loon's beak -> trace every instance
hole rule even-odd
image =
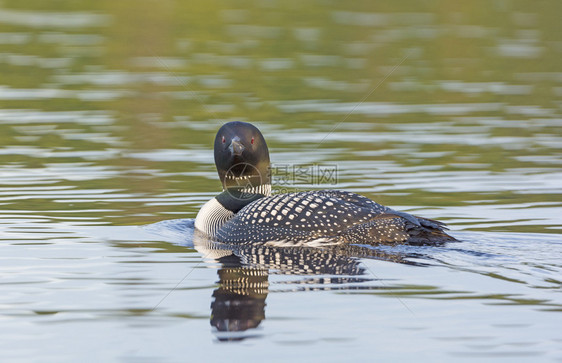
[[[229,147],[230,152],[231,150],[232,155],[237,156],[241,156],[244,150],[245,149],[243,145],[239,140],[233,139],[230,144]]]

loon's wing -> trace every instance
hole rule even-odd
[[[339,233],[359,223],[364,223],[379,215],[391,210],[357,194],[337,191],[310,191],[306,192],[282,194],[260,199],[248,204],[218,230],[216,236],[218,241],[232,243],[275,242],[276,246],[315,245],[336,244],[342,242]]]
[[[218,230],[216,237],[219,242],[234,243],[265,243],[276,246],[321,246],[337,244],[344,242],[357,243],[392,243],[409,241],[409,230],[424,229],[417,218],[406,213],[396,211],[376,203],[369,199],[354,193],[330,190],[282,194],[263,198],[248,204]]]
[[[319,192],[340,198],[360,206],[365,207],[375,212],[376,216],[368,222],[353,226],[341,234],[346,237],[346,242],[357,243],[373,243],[373,241],[380,243],[397,243],[406,242],[412,244],[432,244],[453,241],[457,241],[443,231],[448,229],[445,223],[431,219],[425,218],[394,210],[388,207],[379,204],[363,196],[354,193],[336,190],[324,190]]]

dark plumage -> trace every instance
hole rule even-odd
[[[394,244],[398,243],[421,244],[433,244],[456,240],[445,232],[446,226],[441,222],[418,217],[383,206],[363,196],[354,193],[336,190],[327,190],[282,194],[270,196],[271,187],[268,173],[264,175],[265,167],[269,167],[269,157],[265,141],[257,128],[246,122],[226,123],[219,131],[215,140],[215,162],[225,191],[202,208],[196,220],[196,226],[214,240],[227,243],[242,244],[263,243],[274,246],[319,246],[345,243],[362,244]]]

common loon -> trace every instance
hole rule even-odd
[[[195,219],[195,228],[213,241],[236,244],[262,244],[281,247],[294,246],[308,246],[313,247],[346,243],[361,244],[434,244],[457,240],[445,233],[445,223],[415,216],[386,207],[355,193],[337,190],[310,191],[272,195],[269,167],[270,163],[268,147],[262,134],[255,126],[249,123],[236,121],[226,123],[218,130],[214,143],[214,159],[223,188],[223,192],[203,205]]]

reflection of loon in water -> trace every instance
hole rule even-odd
[[[360,258],[370,258],[409,264],[415,263],[405,260],[405,256],[381,251],[373,248],[354,245],[343,245],[324,248],[291,247],[287,248],[218,243],[210,240],[196,231],[194,237],[194,247],[207,259],[211,259],[220,263],[222,267],[218,270],[219,286],[213,293],[211,324],[216,330],[217,338],[221,341],[241,340],[260,334],[255,330],[265,318],[266,297],[270,291],[269,275],[301,275],[310,276],[309,278],[286,281],[280,287],[281,291],[331,290],[344,289],[348,290],[363,289],[360,283],[375,280],[361,264]]]
[[[218,272],[220,286],[214,291],[213,296],[214,300],[211,304],[211,325],[216,328],[218,332],[244,332],[250,329],[257,328],[261,321],[265,319],[265,302],[268,292],[268,273],[266,269],[235,267],[223,267]],[[218,339],[224,341],[237,340],[241,340],[249,336],[218,336]]]

